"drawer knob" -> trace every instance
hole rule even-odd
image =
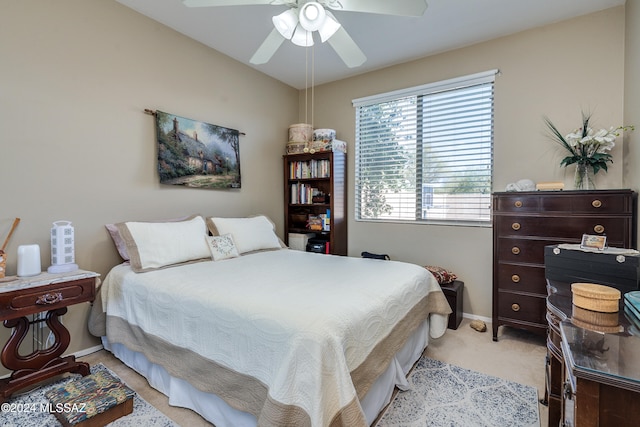
[[[512,229],[517,231],[518,230],[522,227],[521,226],[518,222],[512,224]]]
[[[592,201],[592,206],[595,208],[600,208],[602,206],[602,202],[600,200],[596,199]]]
[[[62,300],[63,298],[62,294],[59,292],[55,292],[57,293],[48,293],[41,296],[36,300],[36,304],[39,305],[49,305],[54,304]]]
[[[511,251],[513,253],[511,254],[518,255],[520,252],[520,248],[516,246],[517,247],[513,247]]]
[[[520,276],[516,274],[512,275],[511,278],[512,282],[517,283],[520,281]]]
[[[515,303],[511,305],[511,307],[514,312],[518,312],[520,309],[520,308],[519,304]]]
[[[518,208],[522,207],[523,204],[522,201],[518,200],[517,202],[516,200],[514,204],[516,208]]]
[[[599,225],[594,226],[593,230],[597,233],[603,233],[605,229],[606,228],[602,225],[598,224]]]

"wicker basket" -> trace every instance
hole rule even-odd
[[[603,326],[581,321],[581,320],[572,318],[571,323],[581,328],[599,332],[604,333],[608,333],[613,334],[621,332],[625,329],[621,325],[611,326]]]
[[[614,288],[602,285],[590,283],[572,283],[571,287],[573,304],[578,307],[588,310],[599,312],[611,313],[618,312],[619,308],[619,302],[621,295],[620,291]]]
[[[617,327],[619,318],[618,312],[602,312],[589,310],[573,305],[572,310],[572,320],[577,320],[591,325],[595,325],[605,327]]]
[[[2,250],[0,250],[0,279],[5,277],[6,265],[6,253]]]

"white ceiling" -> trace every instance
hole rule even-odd
[[[624,4],[626,0],[428,0],[428,7],[423,17],[403,17],[362,13],[334,11],[336,17],[368,58],[361,67],[347,68],[328,43],[317,43],[313,48],[313,82],[317,85],[491,39]],[[311,85],[311,52],[286,40],[267,64],[259,65],[250,64],[249,60],[273,28],[271,17],[285,10],[285,6],[264,5],[188,8],[183,5],[181,0],[116,0],[121,3],[175,30],[295,88],[302,89]]]

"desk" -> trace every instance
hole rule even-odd
[[[77,362],[74,355],[62,357],[70,342],[70,334],[58,318],[65,314],[68,306],[94,300],[98,274],[93,272],[78,270],[73,272],[57,274],[42,273],[38,275],[0,284],[0,318],[6,328],[13,328],[12,334],[2,350],[0,357],[3,366],[12,371],[10,377],[0,380],[0,403],[5,401],[15,392],[49,378],[66,372],[79,373],[83,375],[89,375],[89,364],[82,362]],[[31,321],[25,316],[47,311],[45,320],[55,339],[51,347],[43,350],[37,350],[25,356],[19,354],[19,347],[29,331]]]
[[[640,425],[640,409],[636,403],[640,397],[640,337],[629,334],[629,323],[621,308],[619,316],[620,331],[616,334],[605,334],[580,328],[571,323],[572,309],[572,298],[569,284],[548,280],[547,315],[549,326],[547,341],[546,391],[544,400],[549,404],[549,426],[611,426]],[[598,343],[603,339],[601,349],[610,348],[606,352],[606,361],[602,355],[596,358]],[[628,399],[633,399],[634,405],[630,404]]]
[[[577,327],[569,321],[563,321],[560,325],[562,340],[562,348],[566,366],[564,377],[565,389],[563,407],[563,418],[565,426],[596,427],[610,426],[615,427],[636,426],[640,425],[640,360],[640,337],[629,335],[623,332],[616,334],[604,334]]]

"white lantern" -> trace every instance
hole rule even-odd
[[[51,261],[52,265],[48,268],[48,273],[60,273],[78,270],[78,266],[75,262],[74,237],[74,229],[71,225],[71,221],[55,221],[51,230]]]

